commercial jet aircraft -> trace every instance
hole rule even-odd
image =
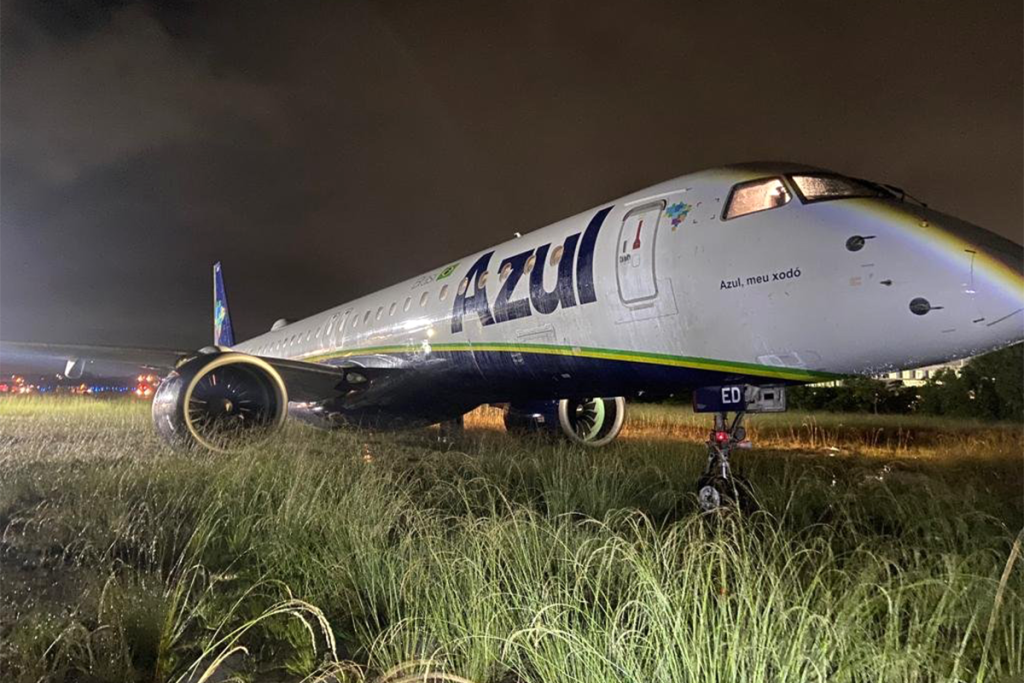
[[[457,426],[463,414],[485,403],[506,404],[506,426],[550,429],[582,444],[598,446],[615,439],[623,425],[626,397],[694,390],[695,409],[714,413],[707,471],[698,486],[701,504],[709,509],[737,493],[728,464],[732,448],[746,446],[741,419],[745,412],[785,409],[785,386],[945,362],[1024,340],[1024,282],[1021,247],[988,231],[927,207],[897,188],[803,165],[759,163],[704,170],[647,188],[485,250],[447,263],[399,284],[295,322],[278,320],[269,331],[242,342],[235,339],[220,263],[214,266],[214,345],[190,353],[43,347],[66,357],[71,373],[88,357],[121,357],[170,371],[152,403],[155,428],[173,445],[227,450],[278,429],[288,414],[325,427],[360,425],[375,428],[404,428],[440,423]]]

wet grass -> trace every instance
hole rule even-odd
[[[467,437],[451,447],[439,444],[430,432],[390,435],[317,432],[295,424],[269,446],[229,456],[173,453],[157,441],[142,403],[19,399],[0,402],[0,571],[0,670],[12,681],[200,680],[205,671],[252,680],[296,680],[319,675],[354,681],[460,680],[488,683],[556,681],[1010,681],[1024,677],[1024,558],[1020,558],[1024,479],[1022,427],[872,416],[758,416],[750,433],[767,447],[741,454],[739,466],[757,485],[759,513],[699,515],[692,487],[704,463],[706,420],[674,408],[643,406],[633,410],[625,437],[606,449],[583,450],[543,439],[512,439],[497,429],[497,413],[483,410],[470,418]]]

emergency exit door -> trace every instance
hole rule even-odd
[[[616,271],[619,294],[622,301],[627,304],[635,304],[656,299],[658,292],[655,269],[655,249],[659,220],[665,205],[663,200],[638,207],[628,212],[623,219],[616,251]]]

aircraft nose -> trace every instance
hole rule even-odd
[[[857,268],[842,272],[840,283],[849,286],[851,309],[860,301],[879,325],[871,332],[879,334],[889,348],[879,350],[872,367],[916,367],[970,357],[1024,340],[1024,247],[980,227],[927,207],[885,204],[880,208],[872,206],[857,216],[857,228],[845,233],[845,249],[855,257],[846,261]],[[861,331],[855,328],[850,335],[855,338]]]
[[[961,235],[968,244],[964,251],[969,261],[969,272],[961,290],[971,304],[962,314],[970,318],[969,323],[980,350],[1010,344],[1024,339],[1024,248],[1006,239],[987,231],[973,230],[968,234]]]

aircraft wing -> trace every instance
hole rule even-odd
[[[101,376],[134,375],[141,368],[154,370],[165,374],[174,368],[177,361],[191,352],[181,350],[132,347],[117,347],[93,345],[73,345],[0,341],[0,367],[27,373],[54,374],[59,373],[73,378],[86,372]]]
[[[351,357],[341,366],[326,366],[297,361],[263,358],[278,371],[285,383],[291,401],[308,404],[293,408],[292,415],[298,419],[322,425],[324,420],[330,425],[353,423],[365,426],[382,426],[387,429],[423,426],[447,420],[467,412],[483,402],[471,392],[465,391],[464,377],[445,377],[444,371],[450,361],[442,358],[409,361],[372,355]]]
[[[309,402],[318,401],[339,396],[349,390],[346,373],[356,368],[342,366],[330,366],[294,360],[276,358],[260,357],[277,370],[285,384],[290,401]],[[368,372],[362,368],[357,369],[368,384],[377,378],[373,370]]]
[[[133,376],[141,369],[151,370],[166,376],[182,359],[196,355],[195,351],[171,349],[15,342],[0,341],[0,367],[7,371],[29,374],[62,374],[75,380],[84,373],[100,377]],[[285,383],[291,401],[317,401],[342,395],[352,388],[351,373],[357,370],[364,384],[361,389],[375,388],[385,376],[392,385],[397,377],[405,374],[395,367],[374,367],[381,364],[371,361],[342,366],[331,366],[296,360],[267,357],[260,357],[278,371]]]
[[[440,360],[421,362],[414,367],[403,361],[384,355],[355,356],[343,365],[325,365],[303,361],[266,357],[259,357],[276,369],[285,383],[290,401],[313,402],[344,396],[346,407],[351,410],[364,410],[382,408],[405,402],[411,399],[420,400],[431,393],[431,383],[436,382],[434,370],[446,361]]]

